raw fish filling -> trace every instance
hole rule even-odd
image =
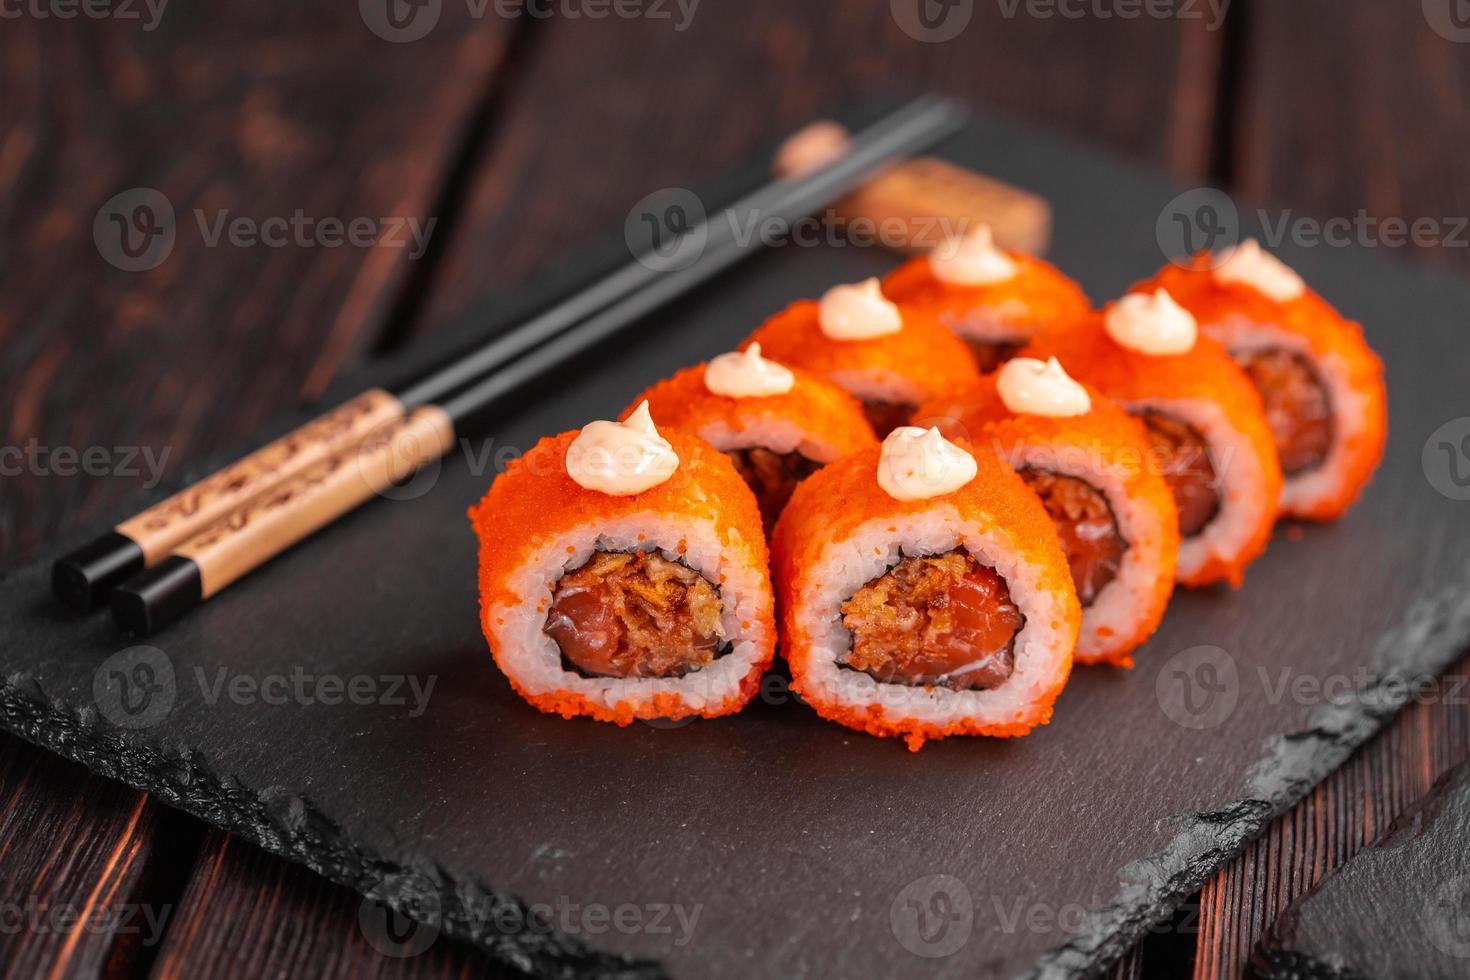
[[[1165,414],[1144,410],[1138,413],[1145,426],[1151,446],[1161,466],[1162,473],[1174,497],[1178,512],[1180,536],[1188,539],[1198,533],[1217,515],[1220,505],[1216,474],[1204,437],[1191,426]]]
[[[769,532],[798,484],[822,465],[796,452],[778,453],[759,447],[726,451],[738,472],[755,494],[764,523]]]
[[[1114,514],[1102,493],[1090,484],[1077,478],[1037,469],[1022,469],[1019,474],[1038,495],[1057,528],[1069,565],[1080,602],[1085,607],[1091,605],[1098,595],[1117,575],[1127,546],[1117,526]]]
[[[1327,390],[1312,364],[1298,354],[1280,349],[1235,352],[1234,356],[1262,396],[1268,420],[1276,442],[1283,472],[1289,477],[1319,467],[1327,457],[1333,438],[1332,410]]]
[[[880,682],[922,686],[941,686],[956,690],[992,688],[1006,681],[1014,670],[1014,640],[1026,619],[1011,599],[1005,582],[994,570],[978,564],[967,552],[956,550],[938,556],[905,558],[885,573],[867,583],[840,607],[844,625],[852,634],[852,647],[842,665],[868,674]]]
[[[718,656],[723,639],[721,623],[722,603],[717,588],[689,566],[646,552],[598,552],[580,567],[563,575],[554,588],[552,604],[543,631],[559,644],[565,663],[586,675],[626,678],[679,677],[708,665]]]
[[[862,405],[864,413],[879,439],[883,439],[895,429],[907,425],[917,406],[909,403],[898,403],[863,400]]]

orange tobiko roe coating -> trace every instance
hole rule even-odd
[[[1114,343],[1103,325],[1106,309],[1065,331],[1037,338],[1020,355],[1042,359],[1055,356],[1071,377],[1082,380],[1117,402],[1126,403],[1148,399],[1208,399],[1220,407],[1257,460],[1263,480],[1259,492],[1269,504],[1233,558],[1214,555],[1190,576],[1180,579],[1180,584],[1196,588],[1224,581],[1238,589],[1246,567],[1265,550],[1271,536],[1283,479],[1276,447],[1260,395],[1248,377],[1219,344],[1201,335],[1189,351],[1175,355],[1145,355]]]
[[[612,708],[572,691],[531,692],[523,688],[501,657],[501,642],[496,635],[506,612],[524,601],[509,584],[532,556],[562,534],[645,513],[714,525],[724,559],[757,571],[763,587],[769,590],[768,555],[761,517],[754,496],[727,456],[691,435],[672,429],[659,431],[680,458],[673,476],[657,486],[630,496],[612,496],[581,487],[566,474],[566,451],[580,429],[544,438],[523,456],[512,461],[468,513],[479,542],[479,586],[482,627],[498,665],[519,694],[539,710],[569,718],[581,715],[626,726],[638,718],[714,717],[739,711],[757,691],[763,673],[774,657],[775,623],[771,604],[767,605],[761,624],[767,645],[735,693],[700,710],[691,709],[675,694],[658,694],[648,705],[618,701]]]
[[[1315,361],[1332,361],[1346,368],[1348,385],[1366,401],[1361,430],[1351,434],[1342,445],[1345,478],[1335,493],[1319,499],[1312,506],[1290,508],[1290,516],[1319,521],[1337,520],[1355,500],[1381,461],[1387,434],[1387,399],[1381,360],[1367,344],[1359,324],[1346,319],[1310,288],[1294,301],[1278,302],[1245,284],[1218,282],[1212,274],[1209,257],[1201,254],[1187,267],[1170,263],[1156,277],[1134,290],[1166,289],[1175,300],[1193,314],[1205,332],[1233,315],[1264,325],[1271,324],[1304,340]]]
[[[831,380],[834,373],[858,371],[879,372],[906,379],[921,391],[919,400],[924,400],[950,388],[976,380],[979,375],[970,348],[929,316],[918,311],[901,310],[903,326],[896,332],[865,340],[840,341],[831,339],[820,329],[817,301],[805,300],[796,302],[761,325],[738,349],[745,350],[752,342],[760,342],[763,356]]]
[[[1049,262],[1020,252],[1008,251],[1008,255],[1017,266],[1016,276],[998,283],[979,285],[968,285],[945,282],[934,276],[927,256],[914,257],[892,271],[882,280],[883,291],[894,303],[925,313],[947,328],[963,334],[959,324],[974,311],[1013,307],[1005,312],[1006,322],[1015,326],[1023,337],[1030,337],[1047,330],[1063,328],[1088,315],[1093,306],[1079,285]]]
[[[831,445],[835,458],[876,444],[877,440],[859,402],[842,388],[799,368],[791,368],[795,384],[787,393],[757,397],[735,398],[713,393],[704,385],[705,363],[681,370],[671,377],[653,385],[634,398],[619,418],[626,419],[645,398],[649,402],[651,415],[658,426],[673,426],[696,434],[707,426],[722,424],[736,433],[771,419],[787,420]]]
[[[1142,613],[1131,633],[1113,632],[1104,648],[1087,655],[1079,651],[1075,658],[1078,664],[1106,664],[1126,668],[1133,666],[1131,652],[1151,636],[1162,620],[1174,587],[1179,536],[1175,500],[1166,480],[1152,463],[1152,452],[1143,424],[1097,390],[1085,384],[1092,409],[1083,415],[1057,418],[1012,412],[998,393],[998,375],[990,375],[968,389],[924,403],[914,415],[914,425],[938,427],[948,438],[991,450],[1004,459],[1014,459],[1018,450],[1037,448],[1063,453],[1074,452],[1103,460],[1110,471],[1122,476],[1125,495],[1159,515],[1159,541],[1129,540],[1129,546],[1156,549],[1163,557],[1148,595],[1137,597]]]
[[[875,479],[881,450],[876,446],[827,465],[799,485],[778,522],[772,540],[772,569],[780,615],[781,648],[792,672],[792,688],[824,718],[879,737],[903,737],[910,751],[917,751],[926,741],[959,734],[1017,738],[1050,721],[1055,700],[1068,679],[1081,613],[1069,567],[1052,522],[1037,497],[1002,459],[986,451],[976,452],[977,476],[955,492],[928,500],[898,501],[882,490]],[[982,723],[962,718],[940,725],[912,717],[891,715],[879,705],[854,705],[826,699],[805,680],[812,654],[812,637],[798,622],[797,612],[805,597],[815,593],[825,547],[850,538],[860,526],[875,519],[893,518],[892,530],[898,534],[903,518],[941,507],[952,508],[962,521],[974,521],[987,529],[1033,571],[1036,589],[1061,597],[1061,619],[1052,625],[1067,634],[1067,654],[1058,673],[1017,718],[1003,723]]]

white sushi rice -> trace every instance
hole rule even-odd
[[[811,656],[802,680],[804,693],[818,700],[862,707],[879,706],[891,722],[912,719],[939,726],[965,718],[984,725],[1009,725],[1025,718],[1027,707],[1053,688],[1070,667],[1071,637],[1063,625],[1066,612],[1056,596],[1039,587],[1034,571],[1017,557],[1005,531],[962,519],[951,506],[943,506],[899,520],[887,515],[861,524],[848,538],[827,545],[805,579],[806,585],[796,614],[799,627],[812,638]],[[842,622],[840,606],[866,583],[882,575],[903,558],[944,554],[961,546],[981,564],[993,568],[1007,583],[1011,599],[1027,619],[1015,639],[1015,670],[1005,682],[991,690],[957,690],[879,682],[867,674],[838,664],[850,651],[851,635]]]
[[[709,423],[697,430],[696,434],[718,450],[728,451],[758,447],[780,454],[795,452],[812,461],[823,464],[833,461],[841,454],[837,446],[818,432],[807,430],[793,420],[773,416],[749,421],[740,429],[735,429],[723,421]]]
[[[1219,513],[1196,534],[1181,541],[1177,562],[1177,577],[1183,579],[1195,574],[1213,556],[1233,563],[1274,505],[1263,498],[1261,491],[1265,478],[1260,461],[1247,438],[1236,428],[1223,408],[1213,400],[1202,398],[1148,398],[1123,403],[1130,410],[1148,409],[1169,416],[1194,428],[1204,440],[1216,477],[1214,488],[1219,496]]]
[[[1091,605],[1082,608],[1081,630],[1076,652],[1078,659],[1084,661],[1110,651],[1116,643],[1116,636],[1134,636],[1140,622],[1149,617],[1156,593],[1155,585],[1160,564],[1164,561],[1163,544],[1168,529],[1162,526],[1159,512],[1139,502],[1127,492],[1128,468],[1142,460],[1106,460],[1076,447],[1022,445],[1007,450],[1003,455],[1014,469],[1033,468],[1079,479],[1100,492],[1107,502],[1126,547],[1116,576],[1097,593]],[[1164,514],[1165,520],[1174,520],[1172,513]]]
[[[734,695],[772,641],[766,630],[771,600],[761,568],[753,562],[751,545],[732,531],[730,540],[721,540],[714,524],[651,512],[633,515],[602,525],[590,525],[550,539],[529,557],[509,586],[520,600],[511,608],[498,607],[485,610],[485,628],[494,638],[501,668],[529,693],[572,692],[614,711],[620,703],[628,705],[641,717],[648,717],[655,694],[675,693],[693,713],[717,705]],[[677,678],[631,678],[589,677],[563,668],[560,647],[543,631],[554,587],[564,572],[580,567],[597,551],[656,551],[670,561],[682,561],[718,586],[722,602],[721,635],[733,648],[706,667]]]
[[[1268,349],[1283,349],[1299,355],[1312,365],[1327,392],[1333,422],[1331,443],[1327,454],[1320,465],[1308,471],[1284,479],[1280,503],[1284,510],[1309,509],[1325,498],[1334,497],[1348,480],[1346,445],[1363,436],[1370,413],[1367,398],[1350,385],[1350,368],[1336,356],[1319,357],[1311,349],[1305,338],[1274,323],[1261,323],[1240,314],[1233,314],[1219,321],[1200,325],[1205,333],[1232,352]]]
[[[1021,325],[1028,323],[1031,316],[1030,306],[1017,298],[1008,298],[997,303],[973,307],[961,315],[947,316],[942,317],[943,324],[954,333],[964,338],[993,343],[1020,342],[1027,339],[1030,329]]]
[[[916,405],[928,398],[928,392],[914,381],[895,372],[878,369],[865,370],[849,369],[830,372],[829,380],[846,390],[861,401],[894,404]]]

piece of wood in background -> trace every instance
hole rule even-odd
[[[33,555],[69,524],[118,512],[129,494],[155,477],[136,449],[167,453],[167,475],[175,478],[206,451],[253,433],[301,394],[317,392],[382,324],[414,271],[413,247],[328,245],[306,221],[363,219],[408,241],[407,218],[425,228],[442,182],[473,122],[501,49],[494,19],[478,25],[452,4],[430,36],[413,43],[391,44],[368,31],[355,5],[260,3],[208,9],[169,7],[153,31],[121,18],[10,18],[0,43],[0,224],[8,230],[0,262],[0,391],[7,397],[0,438],[9,447],[39,446],[45,456],[5,479],[0,551],[13,560]],[[172,251],[152,270],[125,271],[104,260],[93,223],[114,194],[154,189],[171,205],[176,221]],[[287,222],[270,227],[292,241],[297,212],[308,246],[247,244],[220,222]],[[51,454],[57,448],[93,453],[92,478],[64,476],[81,464]],[[110,250],[118,229],[103,215],[101,239]]]
[[[1263,835],[1247,846],[1243,854],[1208,883],[1201,895],[1200,930],[1194,980],[1240,979],[1259,938],[1286,905],[1381,834],[1409,803],[1424,795],[1439,776],[1470,757],[1470,706],[1467,702],[1469,658],[1448,673],[1441,684],[1427,688],[1421,703],[1410,704],[1385,731],[1364,746],[1289,812],[1274,820]]]
[[[88,519],[122,512],[153,476],[145,450],[176,479],[209,450],[252,437],[267,419],[315,390],[375,339],[415,270],[404,248],[209,246],[192,212],[250,218],[409,218],[427,219],[478,112],[509,27],[500,21],[472,23],[462,7],[448,6],[431,35],[410,44],[391,44],[368,31],[355,6],[260,3],[206,9],[168,7],[155,27],[117,18],[8,18],[0,38],[0,223],[8,232],[0,257],[0,381],[0,446],[42,448],[47,455],[0,479],[0,559],[14,564]],[[200,825],[161,840],[155,803],[7,736],[0,736],[5,897],[30,896],[66,907],[123,895],[154,873],[187,875]],[[177,222],[173,252],[152,271],[127,272],[106,263],[93,239],[93,219],[110,196],[136,187],[158,188],[173,204]],[[78,935],[46,927],[0,936],[0,960],[23,976],[59,965],[65,975],[94,973],[103,956],[131,957],[129,939],[105,930]],[[52,449],[103,450],[105,475],[66,476]]]
[[[1470,198],[1458,162],[1470,141],[1470,43],[1448,41],[1429,25],[1430,11],[1450,12],[1456,0],[1392,3],[1363,0],[1300,0],[1292,3],[1250,2],[1242,49],[1233,168],[1239,193],[1302,219],[1429,219],[1445,234],[1444,246],[1382,247],[1382,228],[1346,232],[1353,243],[1418,261],[1464,270],[1470,269],[1470,234],[1461,225],[1470,214]]]
[[[0,740],[0,894],[4,901],[4,928],[0,928],[0,971],[9,976],[59,977],[131,974],[144,967],[172,914],[176,881],[158,880],[164,864],[191,863],[203,828],[165,810],[141,793],[92,774],[81,766],[6,737]]]
[[[1470,84],[1470,45],[1449,42],[1431,29],[1421,4],[1385,4],[1368,0],[1303,0],[1293,3],[1249,3],[1242,45],[1230,167],[1239,194],[1301,217],[1355,219],[1360,211],[1377,218],[1433,218],[1448,230],[1470,206],[1454,167],[1445,166],[1470,140],[1470,106],[1462,96]],[[1470,711],[1462,704],[1414,705],[1256,841],[1204,888],[1195,978],[1239,978],[1262,931],[1287,903],[1379,834],[1410,801],[1421,796],[1440,773],[1470,757]],[[1470,269],[1470,247],[1398,250],[1404,258]],[[1460,676],[1470,672],[1469,661],[1455,669]]]
[[[527,62],[521,95],[506,110],[499,137],[476,174],[466,214],[445,249],[439,281],[415,330],[426,330],[469,308],[485,289],[518,285],[539,267],[581,242],[592,231],[620,223],[640,196],[722,168],[863,92],[899,87],[932,88],[991,110],[1104,143],[1189,180],[1202,180],[1211,152],[1211,121],[1221,37],[1198,20],[1029,18],[1023,3],[1011,19],[996,4],[974,4],[972,21],[958,38],[939,44],[915,42],[899,28],[887,5],[848,0],[820,5],[756,0],[740,4],[701,4],[685,30],[673,22],[641,19],[571,20],[547,24]]]
[[[1464,977],[1470,970],[1470,934],[1466,930],[1470,883],[1470,767],[1460,766],[1397,817],[1388,832],[1290,904],[1265,932],[1251,963],[1255,975],[1280,980],[1305,978],[1371,977],[1377,980],[1416,980]]]
[[[152,976],[163,980],[216,976],[346,978],[398,978],[464,976],[510,979],[524,974],[490,961],[483,951],[434,933],[418,931],[407,920],[389,924],[380,906],[368,905],[360,895],[219,831],[211,830],[174,922],[155,960]]]

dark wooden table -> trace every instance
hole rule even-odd
[[[585,2],[540,3],[557,17],[504,16],[509,6],[443,0],[436,24],[416,41],[384,41],[380,4],[259,2],[167,7],[157,22],[142,3],[63,19],[64,5],[38,0],[4,22],[0,54],[0,444],[27,452],[0,477],[0,558],[19,562],[82,521],[120,513],[152,474],[135,449],[148,448],[174,478],[206,452],[247,438],[284,405],[310,403],[341,370],[448,323],[490,289],[513,286],[587,236],[619,220],[642,194],[723,167],[856,92],[896,84],[934,87],[994,110],[1109,145],[1188,184],[1214,183],[1302,217],[1431,219],[1449,236],[1470,205],[1461,162],[1470,132],[1470,47],[1451,0],[1233,0],[1221,25],[1207,0],[1180,0],[1164,18],[1129,0],[959,0],[950,16],[972,15],[958,38],[938,44],[908,37],[882,1],[704,0],[687,22],[676,4],[659,3],[663,16],[589,18]],[[365,939],[355,894],[7,736],[0,740],[0,968],[16,976],[441,975],[498,972],[479,951],[442,939],[415,958],[384,957]],[[1463,696],[1414,705],[1208,884],[1200,897],[1117,966],[1118,976],[1238,977],[1261,930],[1283,903],[1356,851],[1449,766],[1470,756],[1470,713]],[[438,219],[426,254],[390,247],[211,243],[193,211],[209,216]],[[179,209],[174,251],[152,271],[127,272],[105,262],[93,240],[93,216],[112,195],[140,186],[158,189]],[[1399,246],[1405,260],[1470,269],[1464,233],[1439,247]],[[101,447],[88,464],[53,450]]]

